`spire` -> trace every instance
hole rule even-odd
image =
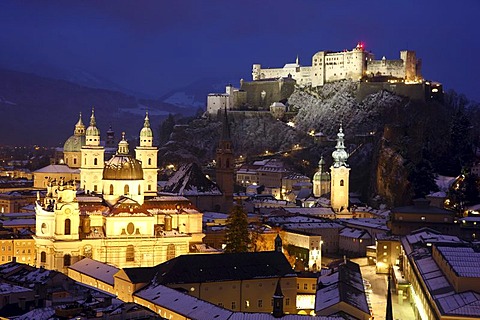
[[[275,252],[276,251],[282,253],[282,240],[278,232],[277,235],[274,241]]]
[[[279,318],[283,317],[284,313],[283,310],[283,300],[284,296],[281,289],[280,279],[278,279],[277,284],[274,295],[273,296],[273,310],[272,314],[275,318]]]
[[[96,122],[94,112],[94,107],[92,107],[92,113],[90,119],[90,126],[94,127],[96,126]]]
[[[92,113],[90,119],[90,124],[86,131],[86,135],[89,136],[95,136],[99,137],[100,135],[100,131],[99,130],[96,126],[96,121],[94,111],[94,107],[92,107]],[[98,144],[99,142],[99,138],[98,139]]]
[[[296,64],[298,67],[299,63],[299,57],[297,53],[296,60]]]
[[[332,155],[334,162],[333,166],[335,167],[339,167],[343,166],[348,167],[348,165],[346,162],[348,158],[349,154],[346,152],[344,142],[344,136],[342,124],[340,124],[339,132],[337,134],[337,140],[336,149],[332,154]]]
[[[129,153],[129,145],[125,138],[125,132],[122,132],[122,140],[119,142],[118,147],[117,154],[120,155],[128,155]]]
[[[385,319],[388,320],[393,320],[393,315],[391,291],[391,282],[390,269],[389,271],[388,282],[387,293],[386,312]]]
[[[150,124],[148,115],[148,111],[147,109],[144,121],[144,128],[150,128]]]
[[[78,135],[78,136],[86,134],[85,133],[85,125],[83,123],[82,118],[82,114],[80,111],[79,115],[79,119],[75,126],[74,133],[74,135]]]
[[[224,141],[230,141],[231,139],[229,123],[228,120],[227,109],[225,106],[224,112],[224,116],[222,126],[222,131],[221,140]]]

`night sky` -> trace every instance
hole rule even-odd
[[[298,53],[302,65],[311,65],[311,55],[318,51],[351,49],[361,40],[379,59],[384,55],[389,59],[397,59],[401,49],[413,49],[423,61],[422,73],[426,79],[442,82],[447,90],[452,88],[472,99],[480,101],[479,76],[480,29],[479,25],[480,1],[421,1],[415,0],[393,1],[332,1],[287,1],[275,0],[267,1],[253,0],[231,1],[220,0],[164,1],[0,1],[0,66],[25,71],[76,69],[101,76],[125,88],[158,97],[168,91],[206,77],[219,77],[235,79],[251,80],[251,64],[260,63],[265,67],[280,67],[287,62],[293,62]]]

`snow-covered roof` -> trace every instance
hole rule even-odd
[[[71,269],[83,274],[91,277],[113,286],[114,282],[113,275],[119,271],[119,269],[115,267],[89,258],[85,258],[81,260],[68,267],[68,269]]]
[[[216,319],[221,320],[228,320],[233,312],[208,302],[180,292],[162,285],[152,284],[134,294],[134,296],[145,300],[153,304],[166,308],[191,319],[206,320]]]
[[[445,246],[437,245],[436,248],[442,255],[447,263],[454,271],[458,276],[463,277],[480,277],[480,270],[478,270],[478,266],[480,266],[480,252],[477,251],[470,247],[465,247]]]
[[[68,165],[56,164],[52,164],[37,170],[33,172],[36,173],[63,173],[80,174],[80,170],[78,169],[73,169],[67,166]]]
[[[339,235],[345,237],[359,239],[371,239],[371,236],[367,231],[359,229],[351,228],[344,228],[340,231]]]
[[[0,294],[8,294],[12,293],[29,292],[33,292],[33,290],[19,286],[6,283],[0,283]]]
[[[318,288],[315,301],[315,310],[318,314],[321,311],[343,302],[369,315],[370,311],[367,302],[363,284],[363,280],[359,265],[350,261],[348,261],[339,265],[337,270],[333,270],[333,273],[323,275],[318,278]]]

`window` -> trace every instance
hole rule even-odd
[[[344,179],[340,180],[340,186],[344,186],[344,180],[342,180]]]
[[[138,195],[141,195],[141,187],[142,186],[138,185]]]
[[[70,219],[66,219],[65,222],[64,228],[65,226],[64,233],[66,235],[70,235],[71,233],[71,221]]]
[[[77,165],[75,164],[77,164],[77,159],[75,158],[73,158],[73,164]]]
[[[147,188],[149,192],[150,190],[151,192],[151,185],[149,184]]]
[[[112,183],[109,188],[109,194],[112,195],[114,194],[114,188]]]
[[[223,303],[219,302],[221,303],[218,303],[218,306],[223,307]]]
[[[236,309],[236,302],[234,301],[232,301],[231,305],[231,309],[234,310]]]
[[[176,255],[175,245],[173,244],[169,244],[167,247],[167,254],[166,259],[169,260],[175,258],[175,253]]]
[[[312,289],[312,290],[316,290],[316,284],[314,283],[311,285]]]
[[[135,261],[135,257],[134,246],[132,245],[128,245],[126,249],[126,262],[133,262]]]
[[[94,185],[93,190],[95,192],[97,192],[97,185]]]
[[[64,266],[70,266],[71,264],[71,256],[69,254],[65,254],[67,255],[64,255]]]
[[[257,301],[259,302],[257,304],[258,308],[262,308],[263,306],[263,300],[261,299]]]
[[[46,263],[46,252],[44,251],[42,251],[40,255],[40,262],[42,263]]]
[[[149,166],[153,163],[152,162],[151,158],[148,158],[148,164]]]
[[[249,300],[245,300],[245,308],[249,308],[250,307],[250,303]]]
[[[290,298],[286,298],[285,301],[285,305],[288,306],[290,305]]]
[[[129,193],[129,185],[125,185],[124,188],[124,195],[128,195]]]
[[[308,288],[308,284],[305,283],[304,286],[304,290],[307,290]]]
[[[427,217],[423,216],[421,218],[422,221],[426,220],[426,218]]]

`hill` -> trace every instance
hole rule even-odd
[[[146,107],[149,111],[152,125],[155,129],[163,119],[170,113],[192,114],[195,110],[180,107],[157,100],[143,99],[117,91],[87,87],[66,81],[47,78],[31,74],[3,69],[0,69],[0,107],[2,118],[2,124],[0,128],[0,145],[38,145],[55,146],[62,145],[66,138],[72,134],[74,125],[78,119],[78,113],[83,112],[84,122],[88,123],[91,107],[94,106],[99,128],[104,133],[111,124],[119,138],[122,131],[126,131],[128,137],[136,136],[142,125]]]

